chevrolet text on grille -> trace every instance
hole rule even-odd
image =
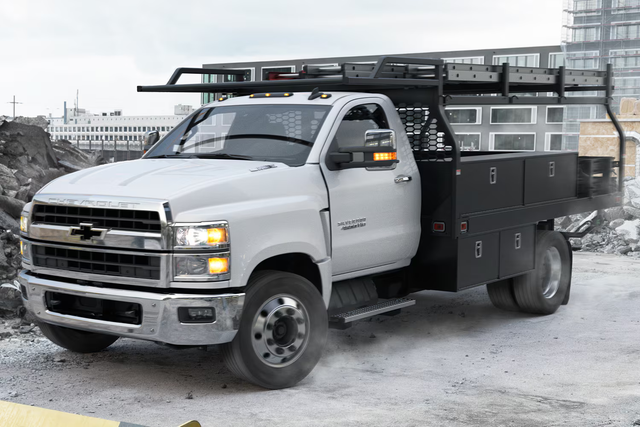
[[[110,201],[90,200],[66,199],[58,198],[49,198],[47,203],[54,204],[62,205],[83,206],[93,207],[116,208],[128,208],[132,209],[141,204],[140,203],[128,202],[118,202]]]

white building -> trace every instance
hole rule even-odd
[[[47,130],[51,135],[52,140],[66,139],[82,149],[99,150],[112,150],[141,151],[142,143],[145,132],[153,130],[158,130],[162,138],[194,110],[192,106],[176,105],[174,111],[175,115],[149,116],[123,116],[121,109],[110,113],[92,114],[84,110],[67,109],[66,117],[49,118],[49,126]]]

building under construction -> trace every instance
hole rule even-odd
[[[638,108],[640,103],[626,102],[621,111],[622,98],[640,99],[640,0],[564,0],[563,23],[562,48],[564,55],[564,64],[558,62],[555,66],[564,65],[568,68],[573,69],[604,70],[609,62],[613,65],[614,75],[613,110],[620,115],[628,137],[627,152],[628,170],[632,176],[637,175],[640,170],[640,152],[637,148],[640,142],[635,123],[640,119]],[[611,145],[609,140],[616,137],[613,129],[603,128],[605,111],[595,106],[571,106],[566,108],[563,128],[565,148],[574,149],[578,144],[578,135],[581,155],[594,154],[590,149],[608,150]]]

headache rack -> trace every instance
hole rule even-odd
[[[618,132],[620,140],[619,159],[624,159],[625,143],[624,132],[611,108],[613,85],[612,65],[608,64],[605,71],[556,69],[512,66],[507,63],[496,65],[446,63],[439,59],[395,56],[387,56],[370,63],[344,63],[336,66],[316,65],[305,65],[299,73],[269,73],[270,81],[244,81],[244,71],[220,68],[177,68],[166,85],[137,86],[138,92],[171,92],[212,93],[239,96],[260,93],[285,91],[290,92],[329,91],[369,92],[385,94],[393,101],[403,121],[418,160],[442,162],[452,162],[454,174],[460,161],[460,151],[455,140],[455,133],[446,118],[444,107],[456,105],[603,105]],[[219,83],[176,84],[183,74],[233,76],[236,81]],[[619,192],[623,189],[624,161],[619,161],[614,163],[619,169]],[[598,96],[567,96],[567,92],[597,92]],[[547,96],[529,96],[533,93],[542,94]]]

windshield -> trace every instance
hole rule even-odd
[[[257,105],[253,106],[228,106],[203,108],[186,119],[152,148],[144,158],[183,158],[188,157],[234,159],[281,162],[291,166],[299,166],[304,164],[320,129],[331,107],[327,106],[287,105]]]

